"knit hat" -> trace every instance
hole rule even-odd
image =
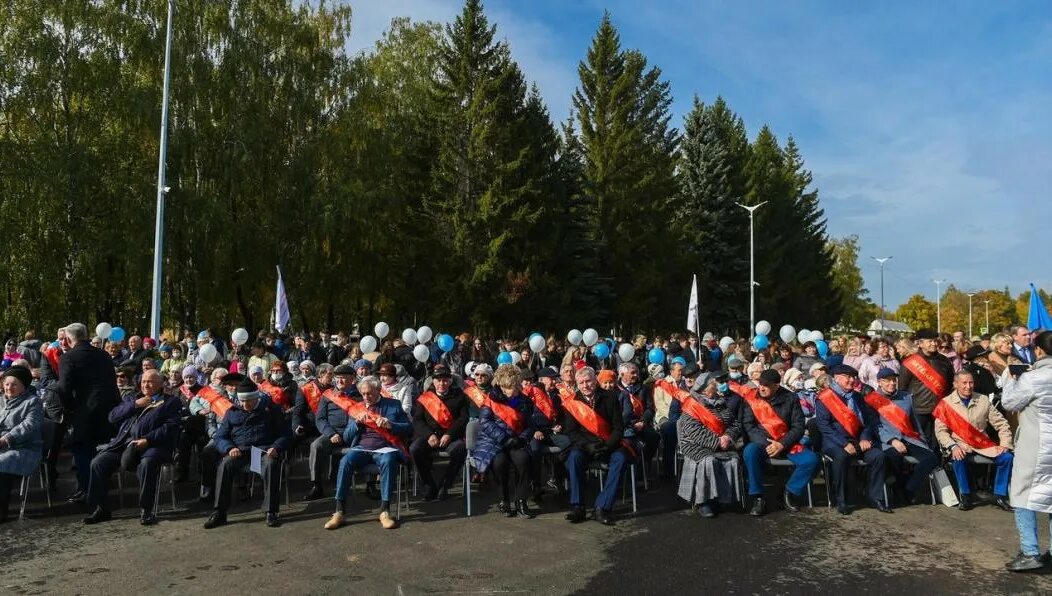
[[[30,370],[23,366],[10,366],[0,377],[0,379],[8,377],[13,377],[17,379],[27,388],[31,386],[32,382],[32,374]]]
[[[767,385],[777,385],[781,383],[781,378],[777,371],[769,369],[762,372],[759,377],[759,383]]]
[[[606,382],[612,382],[616,381],[616,374],[613,370],[601,370],[597,375],[597,381],[601,383]]]
[[[353,369],[367,368],[370,372],[373,366],[372,362],[363,358],[359,359],[353,363]]]
[[[651,364],[647,366],[647,371],[650,378],[659,379],[663,377],[663,368],[661,364]]]
[[[181,372],[182,377],[185,379],[188,377],[197,378],[199,372],[196,366],[191,364],[184,367]]]
[[[246,378],[239,383],[236,388],[237,398],[242,401],[249,399],[256,399],[260,397],[257,385],[251,380]]]

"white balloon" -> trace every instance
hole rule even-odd
[[[199,355],[202,360],[206,363],[210,363],[214,361],[218,355],[216,348],[210,343],[200,346]]]
[[[582,335],[582,339],[584,343],[587,347],[592,347],[597,343],[598,339],[598,333],[594,328],[589,328],[584,331]]]
[[[416,346],[413,350],[413,354],[416,360],[422,363],[427,361],[430,356],[430,352],[427,346],[421,344]]]
[[[811,340],[811,331],[805,328],[798,331],[797,337],[797,341],[802,344],[807,342]]]
[[[426,343],[431,340],[433,336],[433,332],[430,327],[425,325],[419,328],[416,333],[418,342],[421,343]]]
[[[770,323],[766,320],[762,320],[756,323],[755,330],[757,335],[769,335],[772,328]]]
[[[583,339],[581,331],[577,329],[573,329],[567,334],[567,339],[569,343],[574,346],[580,345]]]
[[[95,330],[96,335],[104,340],[109,338],[112,332],[112,326],[108,323],[103,322],[98,324]]]
[[[232,333],[231,338],[234,344],[238,346],[241,346],[248,342],[249,334],[247,330],[243,328],[236,328]]]
[[[386,338],[390,331],[389,325],[384,322],[380,322],[375,325],[374,330],[376,337],[380,340]]]
[[[725,336],[719,341],[719,346],[723,352],[726,352],[731,344],[735,342],[730,336]]]
[[[544,338],[540,336],[532,336],[529,341],[529,346],[532,352],[536,353],[540,352],[544,350],[546,346],[546,342]]]
[[[779,332],[779,336],[783,342],[787,343],[791,343],[795,339],[797,334],[795,328],[791,325],[786,324],[782,326]]]
[[[363,354],[368,354],[376,351],[377,345],[378,343],[376,338],[370,335],[366,335],[360,339],[359,344],[360,349],[362,350]]]
[[[810,341],[815,341],[824,340],[824,336],[822,332],[818,331],[812,331],[810,335]]]
[[[412,346],[416,344],[418,339],[417,334],[415,330],[411,328],[407,328],[402,332],[401,337],[403,341],[406,345]]]
[[[622,362],[626,362],[631,361],[635,354],[635,350],[634,346],[628,343],[622,343],[618,349],[618,354]]]
[[[517,351],[511,351],[510,354],[512,360],[512,364],[518,365],[522,360],[521,353]]]

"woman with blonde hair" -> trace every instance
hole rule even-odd
[[[1012,339],[1010,335],[1004,332],[995,334],[991,339],[990,346],[991,351],[988,356],[988,360],[991,366],[993,375],[1000,377],[1009,365],[1014,365],[1023,364],[1023,362],[1012,353]]]
[[[501,496],[499,511],[508,517],[532,518],[535,514],[527,507],[531,474],[530,455],[528,449],[529,442],[534,433],[533,416],[533,405],[530,399],[522,394],[522,373],[516,365],[504,364],[497,368],[493,378],[494,389],[490,391],[487,401],[480,410],[478,440],[471,454],[473,466],[484,474],[489,468],[500,486]],[[511,498],[512,474],[516,476],[513,502]]]

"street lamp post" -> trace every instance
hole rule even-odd
[[[972,312],[973,314],[972,305],[972,299],[976,292],[972,292],[967,294],[969,301],[969,310],[968,333],[968,341],[970,341],[973,336],[973,321]]]
[[[161,124],[159,150],[154,257],[150,336],[159,340],[161,328],[161,296],[164,237],[164,217],[165,199],[170,187],[166,186],[166,155],[168,136],[168,115],[173,29],[173,16],[175,9],[175,0],[168,0],[167,24],[162,99]]]
[[[941,334],[941,284],[945,282],[945,279],[935,279],[931,280],[936,284],[937,288],[937,294],[936,298],[937,308],[937,332]]]
[[[990,333],[989,312],[989,306],[990,300],[984,300],[985,306],[985,325],[986,333]]]
[[[754,267],[755,263],[754,254],[754,212],[768,201],[765,201],[752,206],[747,206],[737,203],[735,204],[749,212],[750,228],[750,319],[749,336],[751,337],[755,332],[755,272]]]
[[[876,257],[870,257],[880,264],[881,285],[881,294],[880,305],[881,309],[880,328],[882,335],[885,328],[884,322],[885,318],[884,285],[884,266],[886,262],[892,258],[892,256],[878,258]]]

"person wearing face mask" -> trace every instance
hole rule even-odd
[[[199,375],[195,366],[189,365],[176,373],[180,375],[182,383],[178,388],[178,393],[182,403],[182,431],[179,436],[179,440],[176,455],[176,483],[186,482],[189,474],[189,465],[193,446],[204,447],[208,441],[207,427],[205,417],[193,415],[190,407],[192,402],[203,388],[199,381]]]
[[[268,395],[273,403],[279,406],[286,412],[290,410],[296,402],[300,389],[293,377],[286,370],[285,364],[280,361],[275,361],[271,366],[269,375],[259,386],[259,390]]]
[[[199,463],[201,470],[201,483],[199,497],[203,503],[212,499],[217,468],[221,455],[216,448],[215,435],[225,415],[233,406],[236,400],[236,386],[245,378],[240,374],[230,373],[224,368],[216,368],[211,373],[209,385],[201,387],[194,398],[190,400],[189,409],[191,415],[204,421],[206,435],[208,440],[199,453]]]
[[[727,360],[728,373],[729,383],[731,390],[737,391],[738,387],[747,383],[747,381],[743,372],[746,365],[745,361],[741,359],[736,355],[731,355]]]
[[[181,371],[186,366],[188,362],[181,345],[177,344],[173,346],[166,344],[161,347],[163,355],[166,351],[169,357],[165,358],[161,366],[160,371],[167,377],[173,371]]]

